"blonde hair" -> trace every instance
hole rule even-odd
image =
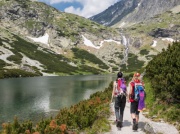
[[[132,80],[133,81],[139,79],[137,80],[141,80],[140,77],[140,73],[136,72],[137,73],[134,73]]]

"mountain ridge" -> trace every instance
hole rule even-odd
[[[121,0],[106,10],[96,15],[91,17],[90,19],[101,24],[111,26],[116,25],[113,27],[123,27],[125,22],[126,25],[133,25],[134,23],[138,23],[148,19],[155,16],[155,15],[163,13],[166,11],[167,11],[178,5],[180,5],[180,1],[176,0],[169,1],[167,0],[147,0],[149,1],[143,0]]]
[[[92,65],[88,63],[90,61],[83,61],[83,56],[79,59],[74,59],[74,53],[71,49],[75,47],[86,50],[86,54],[89,55],[89,51],[94,54],[98,52],[98,58],[104,62],[106,62],[105,64],[109,66],[108,60],[103,60],[102,58],[104,54],[98,51],[96,47],[100,47],[99,45],[109,44],[108,41],[103,41],[104,40],[110,38],[115,39],[113,40],[119,39],[113,35],[117,32],[111,28],[105,27],[79,16],[67,13],[60,12],[53,8],[43,3],[37,2],[26,1],[18,0],[14,1],[10,0],[11,1],[2,2],[0,3],[1,7],[0,14],[2,14],[1,19],[1,29],[7,30],[7,34],[1,33],[1,38],[3,41],[1,45],[6,47],[6,43],[12,45],[12,43],[7,42],[12,38],[16,36],[10,34],[13,33],[17,36],[19,36],[25,40],[32,43],[37,44],[39,50],[45,49],[49,52],[62,55],[69,59],[71,65],[76,66],[82,68],[79,66],[86,65],[89,69],[89,73],[93,73],[90,68],[94,69],[94,67],[103,71],[106,72],[106,70],[102,68],[102,66],[97,63],[93,63]],[[38,43],[34,40],[43,37],[44,37],[44,35],[48,36],[46,43]],[[88,41],[94,45],[94,48],[86,45]],[[19,62],[21,61],[23,56],[22,55],[18,57]],[[117,46],[115,45],[121,52],[121,45]],[[17,67],[20,65],[16,64],[17,65],[12,64],[11,66]],[[114,44],[118,43],[110,41]],[[16,40],[15,38],[12,42]],[[89,40],[91,39],[93,42]],[[1,52],[4,53],[5,51]],[[104,42],[100,43],[102,41]],[[81,61],[81,63],[78,62]]]

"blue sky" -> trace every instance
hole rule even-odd
[[[56,8],[61,11],[62,11],[79,15],[87,18],[97,14],[103,11],[120,0],[39,0],[37,1],[43,2]]]

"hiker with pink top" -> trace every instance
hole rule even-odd
[[[114,98],[115,100],[115,106],[114,104],[115,111],[116,121],[116,125],[119,129],[120,128],[122,127],[123,119],[124,110],[126,103],[127,90],[124,78],[123,79],[123,74],[122,72],[118,72],[116,82],[115,80],[113,84],[112,99]],[[112,100],[111,101],[112,103]]]

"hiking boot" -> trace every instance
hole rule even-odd
[[[122,128],[122,122],[120,122],[119,125],[120,128]]]
[[[122,122],[121,121],[117,121],[116,126],[117,127],[121,128],[122,126]]]
[[[135,130],[139,129],[138,128],[138,123],[136,123],[135,126]]]
[[[136,123],[136,119],[133,119],[133,124],[132,128],[133,130],[137,130],[136,127],[137,129]]]
[[[121,128],[122,126],[122,122],[121,121],[117,121],[116,127],[117,127]]]
[[[116,127],[118,127],[119,123],[119,121],[116,121]]]

